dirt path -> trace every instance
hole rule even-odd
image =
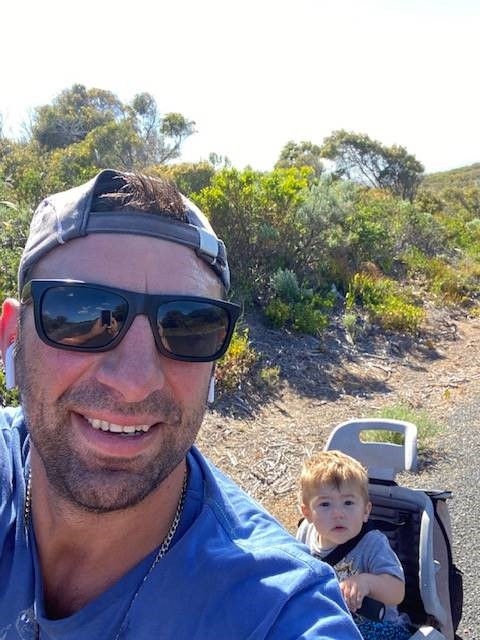
[[[401,404],[425,412],[439,424],[446,425],[455,408],[476,396],[480,387],[479,355],[480,351],[480,319],[452,319],[443,317],[435,325],[430,336],[406,348],[400,339],[394,337],[373,345],[372,339],[362,345],[344,349],[346,341],[333,334],[320,344],[292,336],[288,344],[278,347],[278,336],[269,337],[261,327],[251,331],[252,342],[271,355],[271,364],[288,361],[288,374],[275,395],[263,403],[259,397],[254,403],[242,395],[228,407],[211,411],[206,418],[199,441],[200,448],[221,468],[231,476],[293,532],[298,518],[296,503],[296,478],[303,458],[315,448],[321,448],[332,427],[349,418],[373,416],[382,407]],[[439,449],[433,440],[431,463],[435,465],[435,457],[444,458],[449,454]],[[290,356],[285,352],[292,349]]]

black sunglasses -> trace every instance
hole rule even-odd
[[[90,352],[102,352],[115,348],[123,338],[137,315],[143,314],[148,317],[158,350],[167,357],[188,362],[208,362],[220,358],[228,348],[240,310],[238,305],[220,300],[186,295],[161,295],[133,292],[107,286],[71,280],[30,280],[22,291],[21,302],[25,304],[33,300],[35,324],[37,332],[42,341],[53,347],[75,351]]]

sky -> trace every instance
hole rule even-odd
[[[480,163],[480,3],[476,0],[165,0],[82,0],[81,4],[60,0],[7,0],[0,9],[0,109],[6,134],[16,137],[30,120],[34,108],[51,102],[61,91],[78,83],[111,91],[126,103],[145,90],[153,95],[161,113],[179,112],[196,123],[196,133],[184,143],[181,161],[192,162],[207,158],[212,151],[227,158],[240,170],[247,165],[264,172],[272,169],[287,141],[320,143],[337,128],[366,134],[386,145],[400,144],[422,162],[427,173]]]

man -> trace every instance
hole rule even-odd
[[[106,170],[86,184],[48,198],[37,208],[19,267],[20,300],[6,299],[0,321],[0,345],[8,379],[19,386],[23,409],[6,409],[0,417],[0,640],[32,638],[73,640],[214,639],[358,638],[330,570],[316,561],[265,513],[193,447],[212,382],[214,362],[226,351],[238,314],[238,307],[223,300],[230,283],[225,248],[201,213],[171,186],[157,180]]]

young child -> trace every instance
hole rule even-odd
[[[313,555],[323,559],[338,546],[359,535],[368,520],[372,506],[368,494],[368,478],[366,470],[358,461],[339,451],[325,451],[316,454],[304,462],[300,478],[300,507],[305,518],[297,531],[297,538],[308,545]],[[396,605],[403,601],[405,590],[403,569],[386,536],[378,530],[373,529],[366,532],[346,555],[334,564],[344,598],[365,640],[375,639],[406,640],[412,634],[408,629],[408,616],[399,614]],[[385,614],[382,621],[374,621],[357,614],[366,595],[385,604]]]

